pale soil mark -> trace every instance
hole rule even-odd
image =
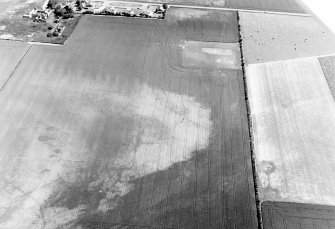
[[[248,65],[246,69],[248,90],[251,112],[252,130],[260,197],[262,201],[268,200],[325,204],[335,204],[335,186],[334,169],[335,157],[333,151],[335,147],[335,104],[317,58],[306,58],[260,64]]]

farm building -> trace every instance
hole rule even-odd
[[[143,12],[144,11],[138,8],[131,8],[130,13],[130,15],[135,16],[140,16]]]
[[[24,18],[31,18],[33,19],[45,21],[50,15],[52,12],[52,10],[48,9],[42,10],[38,10],[35,8],[33,9],[27,14],[23,15]]]

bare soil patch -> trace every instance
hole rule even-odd
[[[180,43],[181,49],[181,62],[184,67],[189,68],[212,69],[218,69],[222,68],[231,69],[241,69],[241,61],[240,52],[238,44],[230,43],[207,42],[191,41],[184,41]]]

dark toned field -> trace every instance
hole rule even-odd
[[[263,219],[264,219],[263,223],[264,229],[299,229],[297,228],[306,229],[330,229],[335,227],[335,207],[331,206],[308,204],[299,203],[277,202],[273,202],[267,201],[262,204]]]
[[[33,45],[0,93],[0,147],[0,228],[90,228],[231,228],[257,228],[255,197],[252,175],[249,137],[242,72],[239,66],[238,36],[235,12],[187,10],[181,13],[171,8],[166,20],[150,20],[127,18],[88,16],[83,17],[73,35],[63,47],[42,46]]]

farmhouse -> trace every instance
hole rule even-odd
[[[130,13],[131,16],[140,16],[143,12],[144,11],[138,8],[131,8]]]
[[[50,15],[52,12],[53,11],[49,9],[43,10],[38,10],[35,8],[33,9],[27,14],[23,15],[24,18],[31,18],[35,20],[45,21]]]
[[[114,10],[114,14],[117,15],[121,15],[128,10],[125,8],[119,7],[115,7]]]
[[[52,10],[50,9],[47,9],[43,10],[39,10],[38,9],[37,14],[44,15],[47,17],[49,17],[52,12]]]
[[[32,18],[33,16],[37,11],[37,10],[38,9],[34,8],[27,14],[23,15],[24,18]]]
[[[95,8],[93,9],[98,9],[102,7],[104,5],[104,1],[91,1],[90,4],[91,5]]]

